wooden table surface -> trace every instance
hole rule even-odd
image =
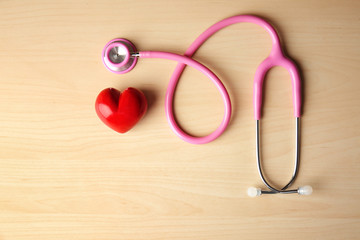
[[[269,239],[359,239],[360,229],[360,97],[359,65],[360,61],[360,1],[209,1],[144,1],[25,1],[1,0],[0,5],[0,240],[105,239],[153,240],[166,239],[192,240]],[[101,50],[111,38],[124,37],[134,42],[138,49],[170,51],[182,54],[197,36],[209,26],[225,18],[239,14],[253,14],[268,19],[278,30],[289,54],[298,64],[302,72],[304,101],[301,134],[301,168],[294,186],[311,185],[314,191],[312,196],[286,195],[268,195],[250,199],[245,192],[249,186],[264,187],[256,170],[255,149],[255,123],[253,119],[252,98],[253,77],[258,64],[269,54],[271,41],[266,31],[255,25],[247,23],[233,25],[219,32],[202,47],[194,57],[208,66],[222,79],[230,94],[233,105],[231,124],[219,139],[204,145],[192,145],[181,140],[171,131],[165,116],[164,99],[168,81],[177,63],[165,60],[142,59],[131,73],[120,76],[107,71],[101,61]],[[266,174],[278,188],[287,182],[292,172],[294,153],[294,123],[290,76],[284,68],[276,67],[269,72],[265,86],[262,150]],[[220,95],[207,78],[194,69],[187,69],[179,84],[175,99],[176,117],[186,131],[196,136],[203,136],[213,131],[222,120],[223,106]],[[143,90],[149,102],[148,114],[129,132],[122,135],[113,132],[99,120],[94,109],[95,98],[102,89],[112,86],[121,90],[131,86]]]

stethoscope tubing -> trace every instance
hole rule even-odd
[[[177,78],[177,81],[170,81],[167,90],[165,100],[165,107],[167,119],[171,128],[176,134],[179,137],[185,141],[194,144],[201,144],[209,142],[215,139],[221,135],[225,130],[230,121],[232,111],[230,98],[228,93],[226,89],[220,79],[208,68],[202,64],[189,57],[172,53],[167,52],[151,51],[143,51],[138,53],[139,58],[155,58],[166,59],[176,61],[182,64],[191,66],[198,70],[208,77],[214,83],[221,95],[224,103],[224,115],[221,123],[217,129],[210,134],[206,136],[202,137],[194,137],[189,135],[182,130],[178,125],[174,116],[173,101],[175,89],[179,78]]]

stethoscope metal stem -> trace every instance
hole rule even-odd
[[[288,183],[282,188],[278,189],[272,186],[266,179],[263,172],[261,165],[261,161],[260,140],[260,120],[256,120],[256,150],[257,166],[259,174],[263,182],[270,190],[271,191],[267,191],[261,190],[261,194],[274,194],[278,193],[285,194],[294,193],[298,193],[298,190],[287,190],[292,184],[295,180],[296,179],[299,167],[300,151],[300,119],[298,116],[296,119],[296,129],[295,144],[296,148],[295,153],[294,170],[293,171],[292,177]]]

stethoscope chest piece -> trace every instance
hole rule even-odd
[[[137,57],[134,57],[131,55],[137,51],[135,46],[129,41],[121,38],[117,38],[112,40],[106,44],[103,50],[102,54],[102,58],[103,62],[107,69],[114,73],[121,74],[126,73],[133,69],[137,62]]]

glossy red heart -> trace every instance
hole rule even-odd
[[[100,92],[96,100],[95,106],[98,117],[108,126],[117,132],[124,133],[128,131],[143,117],[147,110],[148,105],[144,94],[140,91],[134,88],[128,88],[121,93],[121,92],[116,89],[112,88],[107,88]]]

